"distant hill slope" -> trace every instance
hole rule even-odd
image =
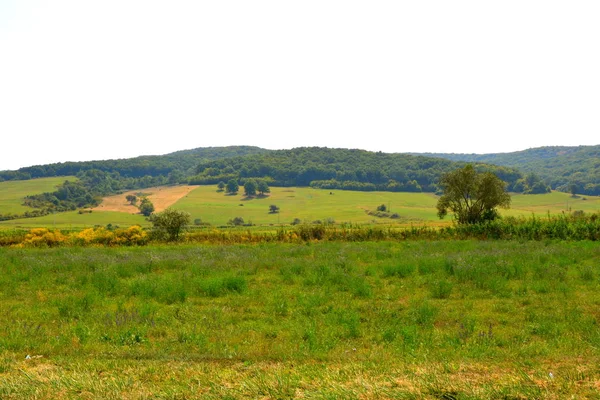
[[[231,146],[227,147],[209,147],[184,150],[164,155],[146,156],[124,159],[103,160],[79,162],[67,162],[33,166],[21,168],[15,171],[0,171],[0,180],[26,179],[43,177],[76,175],[82,171],[97,170],[109,173],[117,173],[122,177],[133,178],[167,176],[174,173],[186,175],[200,163],[218,159],[261,153],[269,151],[258,147],[250,146]]]
[[[592,195],[600,195],[600,145],[594,146],[581,146],[571,147],[563,146],[534,148],[522,151],[508,153],[478,154],[430,153],[418,153],[418,155],[441,158],[456,161],[476,162],[487,163],[516,168],[525,173],[533,173],[537,175],[555,190],[570,192],[570,185],[575,185],[576,193]]]
[[[307,147],[288,150],[279,150],[256,154],[217,160],[199,164],[196,176],[190,179],[191,184],[212,184],[231,179],[243,180],[249,178],[266,178],[276,186],[310,186],[328,189],[333,189],[403,191],[408,192],[422,191],[433,192],[437,190],[437,183],[441,175],[465,164],[438,158],[400,154],[393,154],[353,149],[337,149],[314,147]],[[478,164],[477,169],[491,171],[509,183],[509,189],[522,177],[521,173],[513,168]]]

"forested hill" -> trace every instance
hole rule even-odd
[[[312,147],[270,151],[264,153],[224,159],[201,163],[197,166],[197,175],[190,179],[191,184],[214,184],[221,181],[226,182],[231,179],[242,180],[249,178],[266,178],[275,186],[310,186],[329,189],[408,191],[421,191],[436,192],[440,175],[453,170],[465,164],[438,158],[357,150]],[[478,164],[477,169],[492,171],[508,183],[510,190],[522,176],[520,172],[512,168]]]
[[[62,176],[73,176],[85,171],[97,170],[109,173],[117,173],[120,177],[129,178],[156,177],[160,176],[165,177],[176,175],[177,178],[191,175],[199,163],[220,159],[262,153],[269,150],[251,146],[231,146],[227,147],[208,147],[179,151],[165,155],[147,156],[140,156],[135,158],[93,161],[57,163],[27,167],[14,171],[0,171],[0,180],[20,180],[43,177]]]
[[[433,153],[421,153],[417,155],[432,157],[437,157],[455,161],[480,162],[516,168],[527,174],[536,174],[553,189],[566,192],[574,191],[581,194],[594,195],[600,195],[600,145],[594,146],[583,146],[569,147],[563,146],[534,148],[522,151],[507,153],[481,154],[455,154]]]

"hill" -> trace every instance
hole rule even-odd
[[[576,193],[590,195],[600,195],[600,145],[594,146],[578,146],[574,147],[560,146],[534,148],[522,151],[506,153],[478,154],[430,153],[418,153],[418,155],[441,158],[454,161],[475,162],[486,163],[515,168],[527,174],[534,174],[538,176],[553,189],[565,192],[575,191]]]
[[[23,180],[44,177],[76,175],[84,171],[97,170],[118,175],[126,178],[161,177],[184,176],[190,174],[199,163],[231,157],[262,153],[270,150],[250,146],[231,146],[227,147],[209,147],[178,151],[164,155],[140,156],[136,158],[56,163],[44,165],[38,165],[21,168],[15,171],[0,171],[0,180]]]
[[[314,147],[306,147],[289,150],[276,150],[258,154],[234,157],[202,163],[197,168],[197,175],[190,179],[190,184],[212,184],[231,179],[243,180],[250,178],[261,178],[269,180],[274,186],[310,186],[318,188],[369,191],[435,192],[441,175],[464,165],[464,162],[456,162],[430,157],[393,153],[372,152],[354,149],[338,149]],[[507,182],[510,190],[522,176],[516,169],[482,164],[476,164],[477,169],[491,171]]]

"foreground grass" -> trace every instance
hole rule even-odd
[[[416,242],[277,244],[222,246],[151,246],[143,248],[114,248],[0,249],[0,398],[323,398],[539,398],[592,397],[600,387],[600,331],[598,325],[600,247],[594,242],[530,242],[420,241]]]

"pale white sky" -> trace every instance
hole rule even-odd
[[[547,145],[600,145],[600,2],[596,0],[413,1],[243,0],[190,1],[66,0],[0,0],[0,170],[53,162],[132,157],[206,146],[253,145],[272,149],[305,146],[324,146],[400,152],[506,152]]]

